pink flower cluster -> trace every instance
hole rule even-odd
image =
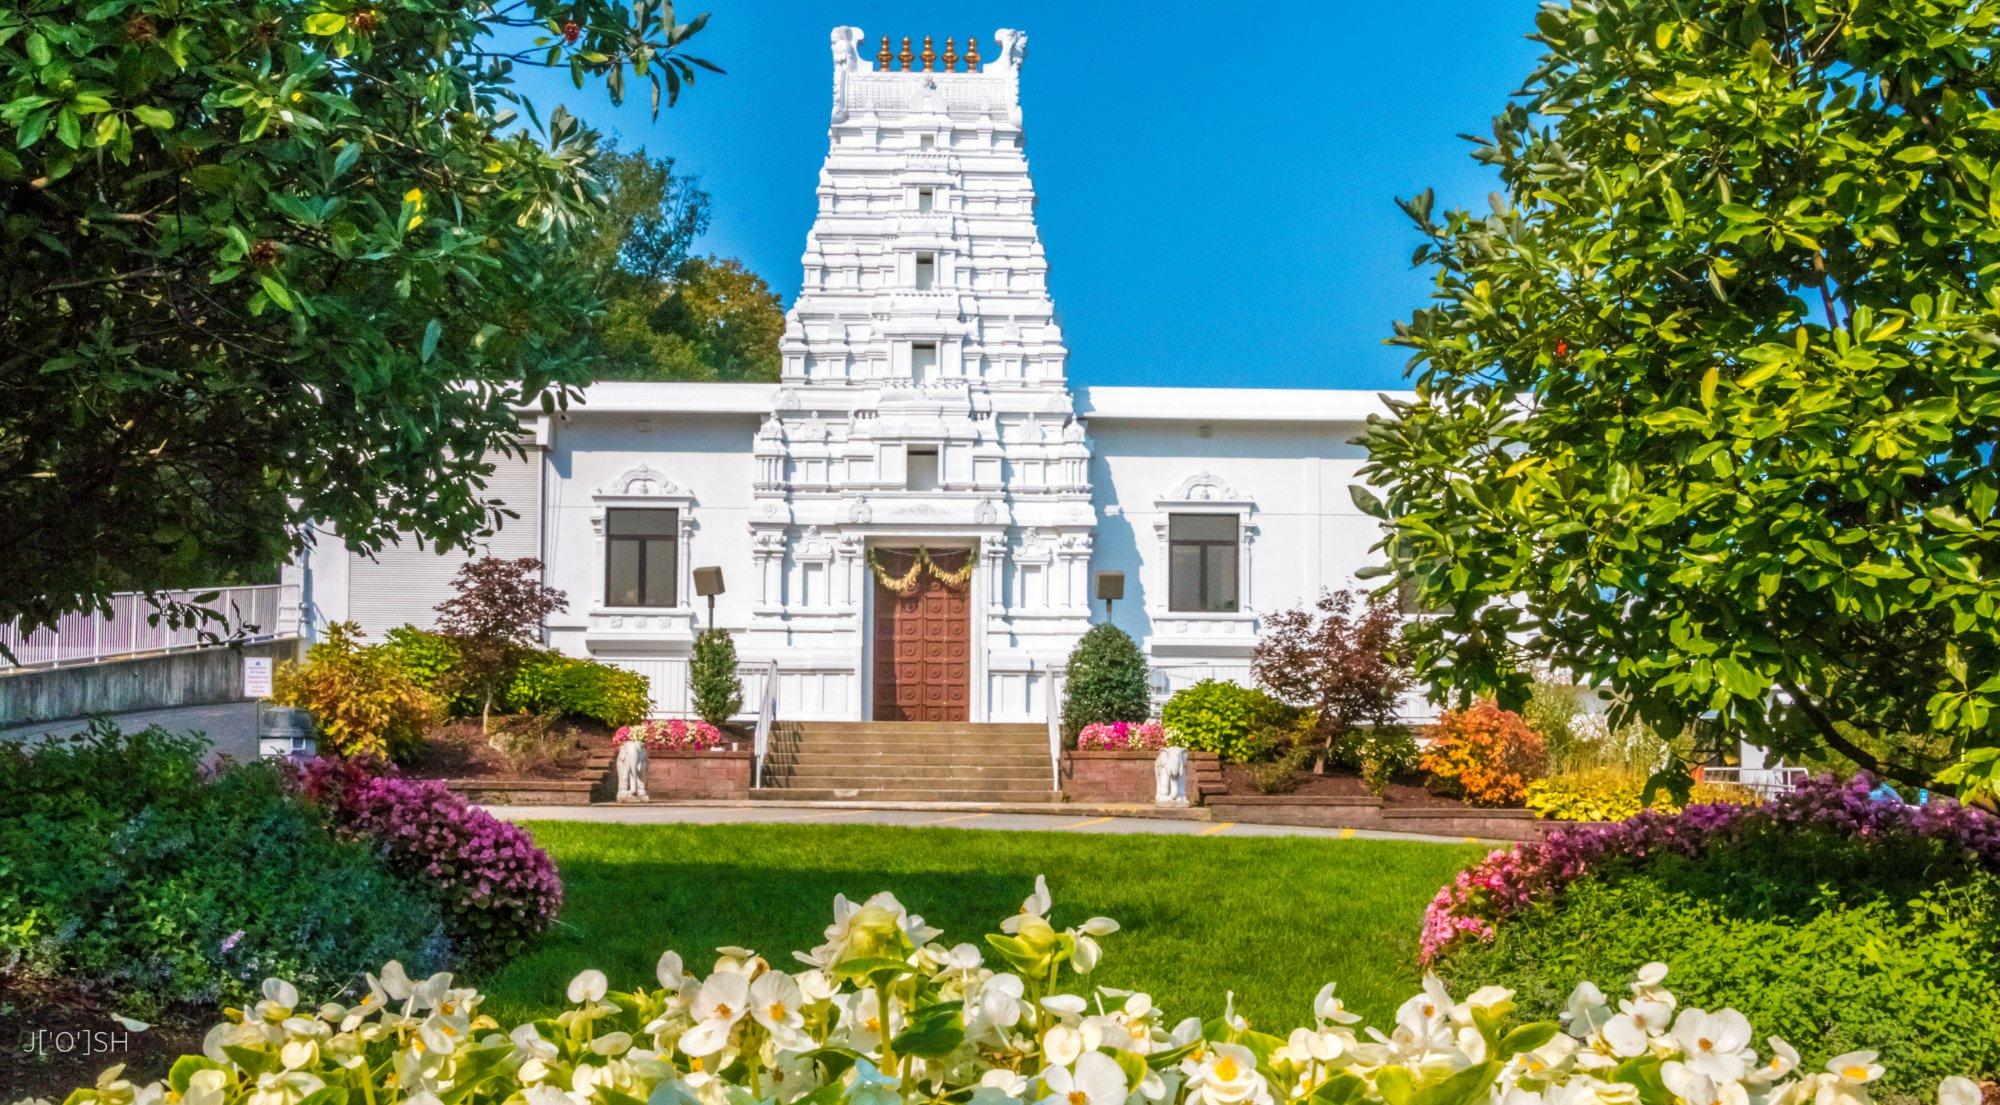
[[[373,768],[351,760],[323,756],[294,771],[294,786],[310,801],[326,810],[337,833],[379,845],[391,868],[429,888],[444,907],[449,935],[463,954],[484,962],[518,953],[554,922],[564,892],[555,864],[524,830],[471,805],[440,782],[402,777],[393,767]]]
[[[649,751],[707,751],[720,747],[724,739],[719,729],[712,724],[699,720],[671,719],[659,721],[647,721],[619,728],[612,737],[614,746],[635,740],[642,741]]]
[[[1567,885],[1616,865],[1668,853],[1696,859],[1714,848],[1766,831],[1820,831],[1856,840],[1923,839],[1939,842],[1958,856],[2000,871],[2000,817],[1941,798],[1919,806],[1872,796],[1875,780],[1863,773],[1844,780],[1828,774],[1813,778],[1793,792],[1756,806],[1721,803],[1691,806],[1676,815],[1649,810],[1617,824],[1554,830],[1540,841],[1493,852],[1441,889],[1427,908],[1421,936],[1421,958],[1427,965],[1464,940],[1491,941],[1497,923],[1532,903],[1555,898]]]
[[[1165,748],[1166,742],[1163,727],[1159,722],[1121,722],[1095,723],[1085,726],[1078,735],[1077,746],[1079,750],[1100,751],[1155,751]]]

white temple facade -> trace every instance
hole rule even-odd
[[[881,41],[871,57],[859,28],[834,30],[831,126],[799,296],[788,313],[778,384],[598,383],[569,412],[533,416],[529,457],[500,463],[491,492],[519,515],[491,542],[494,555],[538,557],[570,607],[545,625],[550,645],[648,674],[659,715],[687,711],[686,665],[695,635],[709,626],[708,599],[695,595],[694,569],[722,568],[713,624],[734,633],[752,706],[774,660],[781,718],[1041,721],[1050,685],[1081,633],[1107,617],[1136,637],[1152,661],[1158,694],[1205,676],[1245,679],[1261,617],[1355,583],[1379,533],[1349,496],[1365,453],[1351,441],[1382,402],[1374,392],[1291,389],[1071,387],[1025,155],[1019,93],[1027,36],[1002,29],[987,56]],[[368,561],[328,545],[310,560],[309,601],[317,624],[356,619],[373,639],[406,621],[427,626],[459,561],[405,544]],[[1099,572],[1122,572],[1124,595],[1107,609],[1095,591]],[[1172,376],[1227,380],[1230,365],[1171,366]]]

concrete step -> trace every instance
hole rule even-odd
[[[972,765],[1034,767],[1046,770],[1051,762],[1047,751],[1017,752],[968,749],[929,751],[859,752],[850,749],[814,747],[802,749],[771,749],[766,763],[805,766],[837,765],[848,766],[907,765]]]
[[[1033,790],[951,789],[926,788],[915,790],[887,789],[877,787],[833,788],[788,788],[768,787],[751,790],[751,798],[787,801],[837,801],[848,800],[894,802],[949,802],[1013,804],[1050,802],[1054,793],[1046,786]]]
[[[885,784],[934,785],[950,785],[955,782],[980,783],[1022,780],[1047,780],[1051,774],[1048,766],[924,765],[830,765],[802,766],[766,764],[765,777],[799,781],[827,779],[877,779]]]
[[[780,722],[774,730],[781,733],[838,734],[845,735],[868,733],[899,736],[917,734],[1001,737],[1014,736],[1047,736],[1047,727],[1040,723],[907,722],[861,721],[800,721],[796,722]]]
[[[1045,742],[990,741],[954,738],[940,741],[903,741],[773,740],[768,747],[771,752],[809,751],[877,756],[928,754],[948,755],[975,752],[1015,755],[1039,754],[1046,760],[1049,751]]]

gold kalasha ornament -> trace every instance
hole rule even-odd
[[[911,46],[911,40],[909,36],[902,36],[901,49],[898,57],[903,71],[910,71],[914,57]]]
[[[971,34],[968,38],[968,44],[965,56],[968,71],[977,71],[981,63],[981,58],[979,53],[978,36]]]
[[[948,36],[946,40],[946,44],[942,59],[944,70],[948,72],[956,71],[958,59],[953,38]]]
[[[882,34],[879,49],[876,59],[877,67],[882,70],[887,70],[891,67],[892,57],[889,34]]]
[[[923,50],[921,56],[924,71],[935,71],[937,58],[933,43],[933,36],[925,35],[923,42]]]

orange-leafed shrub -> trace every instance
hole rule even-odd
[[[1430,776],[1427,784],[1434,792],[1482,806],[1520,805],[1529,784],[1542,776],[1546,769],[1546,752],[1541,737],[1517,714],[1484,700],[1467,709],[1447,712],[1425,733],[1428,738],[1418,765]]]

